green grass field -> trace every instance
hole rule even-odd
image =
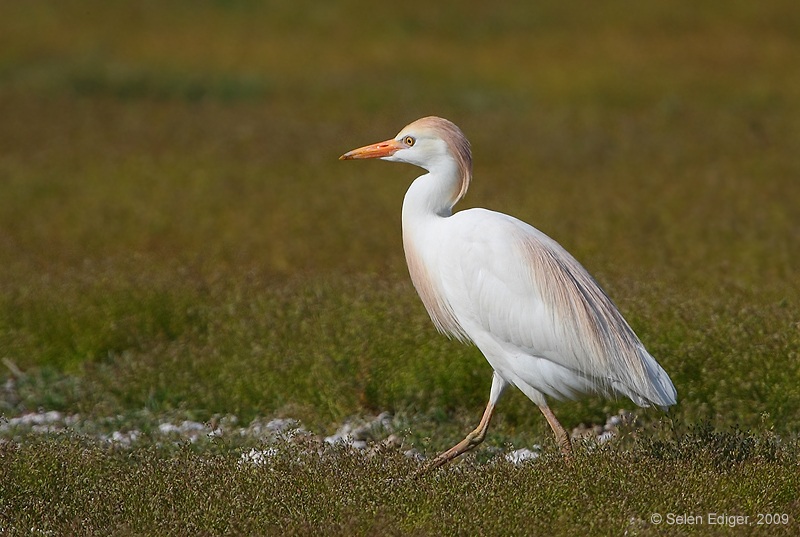
[[[800,76],[800,7],[794,2],[453,2],[434,5],[360,2],[143,1],[0,2],[0,381],[0,535],[576,535],[684,535],[797,534],[800,530]],[[483,206],[523,218],[559,241],[594,274],[674,381],[680,402],[667,414],[601,398],[552,405],[566,428],[600,424],[623,408],[638,415],[608,444],[579,443],[574,462],[562,461],[541,413],[518,392],[504,395],[484,447],[447,468],[410,481],[420,462],[403,454],[410,449],[429,457],[455,443],[477,424],[490,389],[491,369],[479,352],[437,335],[407,276],[400,237],[401,197],[419,170],[398,164],[337,162],[343,151],[392,136],[406,123],[432,113],[456,121],[472,141],[476,179],[461,208]],[[368,420],[388,410],[400,449],[382,445],[386,430],[363,451],[321,442],[347,421]],[[305,432],[289,439],[233,431],[277,418],[293,418]],[[166,440],[159,425],[187,421],[221,427],[222,434]],[[22,416],[58,410],[67,427],[17,426]],[[518,466],[505,461],[505,453],[538,445],[539,458]],[[748,516],[748,524],[711,524],[707,513]],[[242,462],[252,448],[269,451],[267,463]],[[139,436],[127,444],[103,439],[134,431]],[[702,514],[702,525],[667,516]]]

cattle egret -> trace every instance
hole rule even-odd
[[[428,171],[410,184],[401,209],[403,244],[411,279],[436,328],[451,337],[476,344],[494,370],[488,403],[478,426],[454,447],[435,458],[430,465],[436,468],[483,442],[498,399],[509,384],[517,387],[537,405],[547,420],[564,455],[571,454],[570,437],[549,407],[546,398],[564,399],[592,393],[608,396],[623,395],[642,407],[657,406],[663,409],[676,403],[676,391],[668,375],[645,348],[614,304],[581,264],[553,239],[526,223],[505,214],[478,208],[453,213],[453,206],[465,195],[472,177],[472,159],[469,141],[454,123],[438,117],[424,117],[407,126],[393,139],[355,149],[339,157],[343,160],[376,158],[413,164]]]

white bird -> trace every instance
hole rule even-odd
[[[676,403],[676,391],[668,375],[646,349],[614,304],[581,264],[553,239],[526,223],[506,214],[475,208],[453,213],[453,207],[466,193],[472,177],[472,159],[469,141],[454,123],[438,117],[426,117],[409,124],[393,139],[355,149],[339,157],[343,160],[376,158],[413,164],[428,171],[413,182],[405,195],[402,210],[403,243],[411,280],[438,331],[478,347],[494,370],[489,400],[480,423],[465,439],[433,460],[432,467],[440,466],[483,442],[497,401],[509,384],[517,387],[539,407],[552,429],[564,455],[571,454],[571,439],[549,407],[546,398],[564,399],[594,392],[605,396],[624,395],[641,407],[657,406],[663,409]]]

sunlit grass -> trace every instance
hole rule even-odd
[[[341,447],[283,443],[259,463],[244,462],[217,447],[198,452],[187,445],[177,448],[147,447],[127,454],[65,436],[47,441],[34,439],[18,446],[0,445],[0,495],[17,509],[4,515],[3,526],[64,534],[166,535],[225,534],[339,535],[344,534],[421,535],[572,535],[589,532],[595,535],[646,534],[660,530],[668,534],[683,534],[687,527],[666,522],[668,514],[702,516],[704,534],[728,534],[733,526],[712,527],[709,513],[749,516],[749,523],[735,526],[736,534],[794,535],[797,493],[796,447],[776,447],[774,439],[754,437],[739,431],[713,433],[701,428],[672,440],[634,446],[622,453],[613,448],[579,449],[573,462],[566,466],[558,456],[546,456],[518,467],[498,459],[486,464],[463,463],[416,479],[409,477],[416,464],[393,450],[381,450],[368,454]],[[784,522],[758,525],[758,513],[785,514]],[[664,517],[660,526],[652,523],[654,514]]]

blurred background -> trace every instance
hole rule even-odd
[[[326,427],[350,414],[400,410],[469,423],[480,414],[492,373],[478,352],[437,336],[408,279],[399,235],[402,195],[419,170],[395,164],[337,162],[344,151],[392,136],[407,123],[429,114],[457,122],[472,142],[475,164],[473,187],[460,207],[483,206],[525,219],[563,244],[597,277],[674,380],[679,392],[678,419],[771,426],[795,432],[800,404],[798,267],[800,240],[800,6],[792,1],[740,2],[443,2],[435,3],[195,1],[0,1],[0,355],[16,385],[1,401],[6,415],[45,407],[97,415],[138,411],[179,412],[203,420],[216,414],[289,415]],[[546,431],[532,405],[515,393],[501,406],[500,431]],[[557,408],[566,426],[604,417],[626,403],[590,400]]]

